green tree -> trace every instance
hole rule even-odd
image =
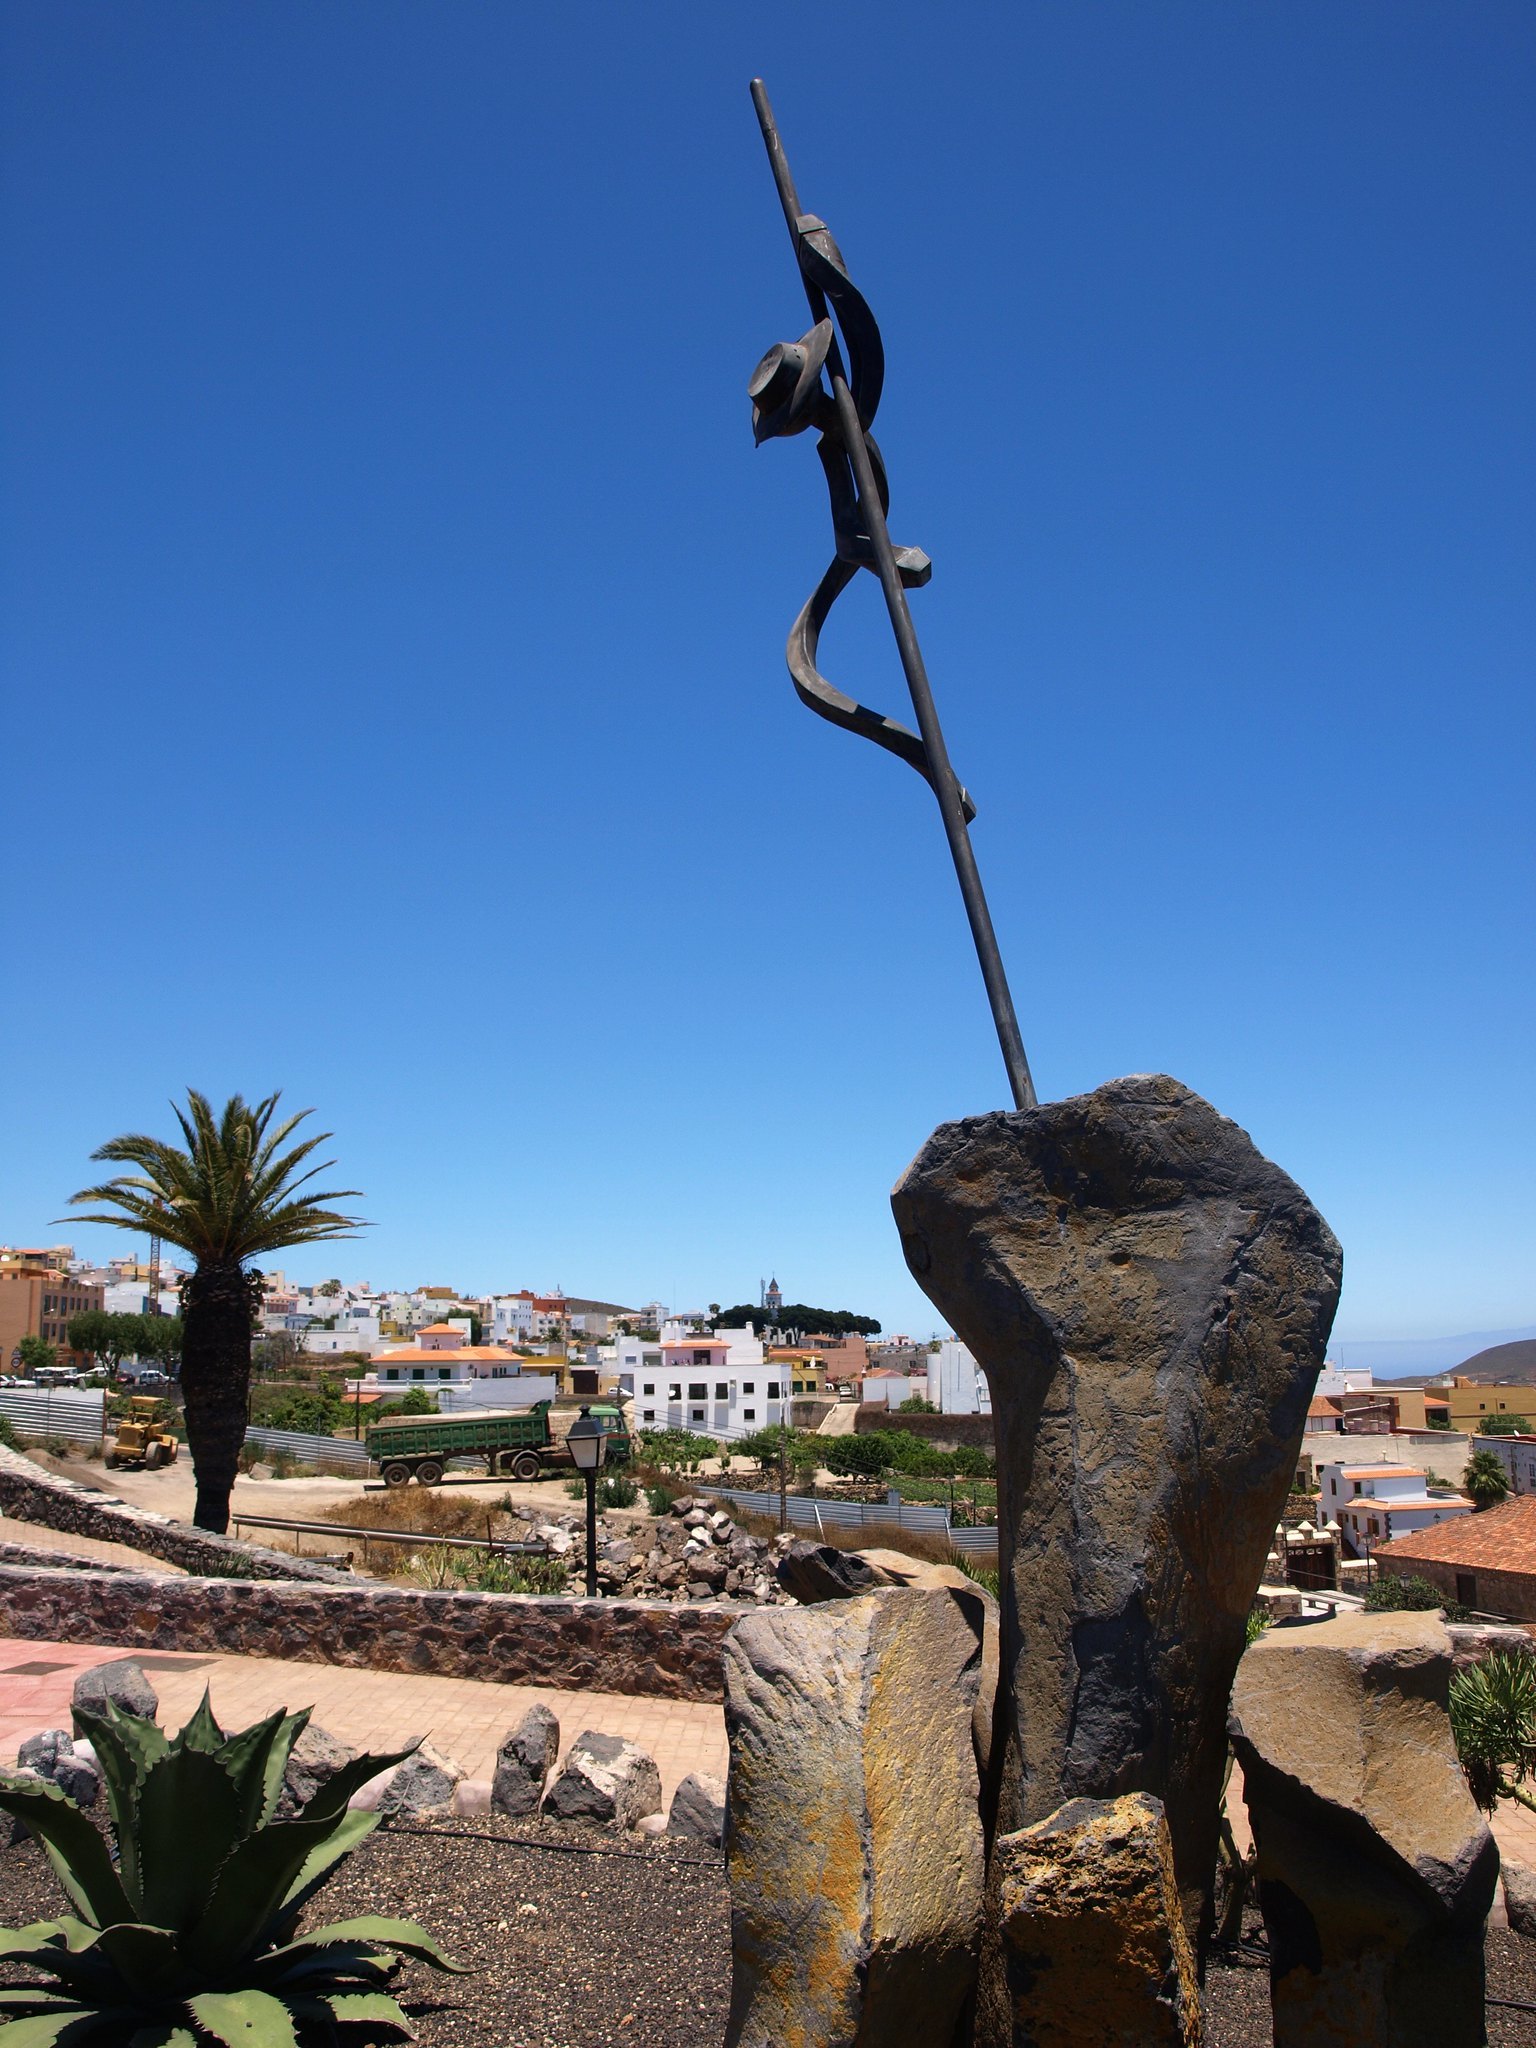
[[[179,1372],[184,1338],[184,1326],[180,1316],[148,1315],[142,1319],[144,1326],[139,1353],[141,1359],[152,1359],[173,1377]]]
[[[1493,1451],[1479,1450],[1472,1453],[1462,1474],[1462,1486],[1473,1504],[1474,1511],[1481,1511],[1497,1506],[1508,1497],[1510,1490],[1508,1478],[1503,1463]]]
[[[20,1339],[18,1348],[24,1373],[35,1377],[39,1371],[53,1367],[57,1361],[56,1347],[36,1334],[28,1333]]]
[[[261,1296],[256,1258],[284,1248],[352,1235],[362,1221],[322,1205],[356,1195],[358,1190],[309,1191],[306,1184],[334,1162],[298,1169],[331,1134],[325,1132],[282,1150],[308,1110],[274,1125],[278,1093],[253,1106],[233,1095],[219,1117],[203,1094],[188,1089],[187,1109],[174,1108],[186,1149],[146,1135],[132,1133],[110,1140],[93,1158],[138,1169],[76,1193],[71,1206],[102,1205],[77,1219],[159,1236],[191,1256],[195,1268],[182,1289],[182,1379],[188,1442],[196,1479],[195,1526],[223,1533],[228,1526],[230,1496],[246,1425],[251,1365],[251,1327]]]
[[[911,1413],[934,1414],[938,1412],[936,1405],[921,1396],[913,1395],[903,1400],[898,1407],[898,1413]]]
[[[1479,1433],[1488,1436],[1499,1436],[1515,1434],[1531,1434],[1532,1428],[1530,1420],[1521,1414],[1502,1414],[1484,1416],[1479,1423]]]
[[[875,1477],[885,1470],[890,1460],[885,1431],[867,1434],[833,1437],[826,1440],[822,1460],[827,1470],[835,1475]]]

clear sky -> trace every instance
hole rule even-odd
[[[935,1326],[900,1259],[887,1190],[937,1121],[1006,1105],[1004,1078],[932,798],[913,773],[799,708],[782,665],[785,631],[830,554],[826,500],[810,439],[752,448],[744,384],[760,352],[808,323],[746,89],[766,74],[806,204],[827,217],[883,324],[890,367],[879,431],[894,481],[893,532],[936,563],[915,608],[1041,1092],[1060,1097],[1129,1071],[1168,1069],[1235,1118],[1310,1191],[1346,1245],[1345,1336],[1411,1336],[1536,1322],[1532,1081],[1533,233],[1536,13],[1527,2],[921,6],[510,5],[507,0],[12,0],[3,15],[5,842],[0,1238],[44,1239],[108,1134],[170,1125],[167,1099],[189,1084],[316,1105],[375,1228],[364,1243],[291,1259],[297,1274],[730,1303],[775,1271],[788,1296]],[[874,580],[862,578],[823,642],[827,672],[867,703],[910,717]]]

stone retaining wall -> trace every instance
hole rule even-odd
[[[224,1579],[281,1579],[356,1584],[352,1573],[198,1529],[126,1503],[48,1471],[22,1455],[0,1446],[0,1511],[9,1517],[71,1534],[120,1543],[204,1577]]]
[[[66,1642],[98,1642],[132,1650],[208,1651],[522,1684],[704,1701],[723,1699],[722,1640],[745,1610],[733,1604],[584,1600],[401,1588],[370,1582],[330,1585],[164,1577],[121,1571],[26,1569],[0,1564],[0,1635]]]
[[[27,1546],[0,1540],[0,1566],[31,1568],[95,1570],[105,1572],[122,1572],[132,1567],[87,1556],[81,1553]]]

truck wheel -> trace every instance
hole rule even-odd
[[[152,1443],[147,1447],[144,1457],[144,1465],[147,1470],[158,1470],[164,1461],[164,1449],[159,1443]]]
[[[443,1465],[435,1459],[426,1459],[417,1464],[415,1474],[418,1483],[424,1486],[433,1486],[439,1483],[443,1476]]]
[[[116,1469],[119,1465],[120,1461],[116,1450],[110,1450],[105,1454],[104,1461],[105,1466],[110,1469]]]
[[[393,1489],[407,1486],[411,1477],[411,1469],[409,1465],[399,1461],[386,1464],[383,1468],[382,1476],[387,1487]]]
[[[511,1462],[511,1474],[514,1479],[525,1482],[538,1480],[541,1475],[542,1467],[541,1462],[537,1455],[530,1451],[523,1451],[516,1454]]]

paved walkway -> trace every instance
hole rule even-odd
[[[488,1682],[254,1658],[153,1652],[0,1638],[0,1761],[12,1765],[19,1741],[42,1728],[70,1726],[69,1699],[77,1675],[95,1665],[135,1654],[161,1696],[161,1724],[172,1732],[186,1719],[208,1686],[215,1713],[225,1728],[240,1728],[278,1708],[313,1706],[315,1722],[355,1747],[383,1751],[422,1735],[476,1779],[492,1776],[496,1746],[535,1700],[547,1704],[561,1722],[562,1748],[588,1728],[635,1741],[656,1759],[668,1801],[680,1778],[695,1770],[725,1776],[726,1756],[723,1711],[719,1706],[592,1692],[568,1692]]]

